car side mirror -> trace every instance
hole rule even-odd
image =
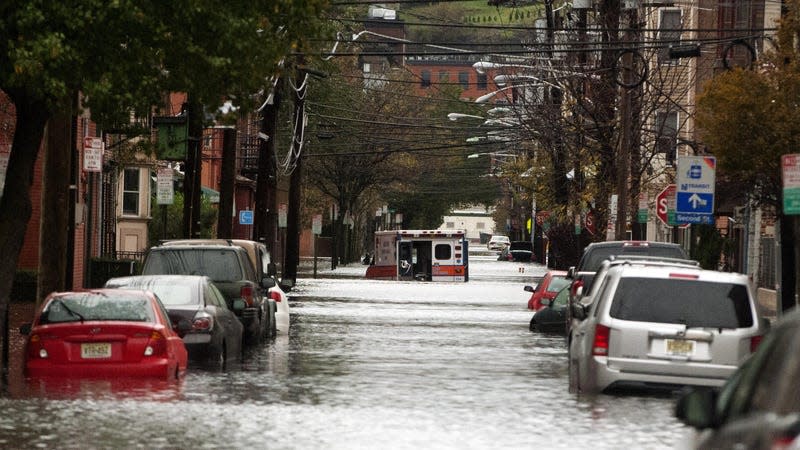
[[[274,287],[276,285],[276,281],[271,277],[267,276],[261,278],[261,283],[260,283],[262,288],[267,289]]]
[[[23,323],[19,328],[19,333],[26,336],[30,334],[32,330],[32,324],[30,323]]]
[[[675,416],[684,423],[697,429],[702,429],[716,426],[717,420],[715,410],[715,406],[718,393],[715,389],[707,388],[692,388],[686,393],[680,397],[676,405]]]
[[[567,273],[566,278],[573,279],[574,277],[575,270],[575,266],[570,266],[567,271]]]
[[[530,285],[526,285],[525,287],[524,285],[524,291],[533,293],[534,291],[535,293],[535,287]]]
[[[238,298],[233,301],[232,308],[235,311],[243,311],[246,307],[246,303],[243,299],[239,298]]]
[[[288,279],[284,279],[283,281],[282,279],[280,285],[282,289],[286,292],[290,291],[294,286],[294,280]]]
[[[572,303],[570,306],[572,317],[578,320],[584,320],[586,317],[586,313],[585,306],[580,303]]]

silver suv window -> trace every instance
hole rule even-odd
[[[749,328],[754,324],[748,293],[745,286],[738,284],[691,280],[624,277],[619,280],[609,313],[611,317],[623,320],[660,323],[683,324],[689,327],[724,328]]]

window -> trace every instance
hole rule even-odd
[[[745,285],[679,279],[622,277],[613,295],[610,317],[617,319],[644,322],[682,324],[688,327],[721,328],[733,329],[750,327],[754,324],[750,306],[750,300]]]
[[[452,252],[450,244],[437,244],[434,249],[435,259],[440,260],[447,260],[451,259]]]
[[[483,74],[477,74],[477,88],[480,90],[486,90],[488,89],[487,76],[485,73]]]
[[[485,223],[483,222],[477,222],[476,225],[476,229],[482,230],[480,229],[485,229]]]
[[[123,215],[139,215],[140,183],[140,168],[129,168],[124,170],[123,177],[123,188],[122,211]]]
[[[454,222],[446,222],[446,228],[451,229],[455,228],[455,226]]]
[[[449,72],[445,71],[440,71],[438,75],[438,79],[439,83],[444,84],[445,84],[449,82]]]
[[[667,112],[659,111],[656,115],[656,153],[664,153],[667,165],[673,166],[676,156],[677,146],[678,114],[674,111]]]
[[[659,26],[658,39],[663,47],[658,50],[658,60],[660,64],[669,63],[672,61],[669,57],[669,47],[679,45],[680,41],[682,25],[681,16],[681,11],[676,9],[661,10],[661,18]]]
[[[421,87],[430,87],[431,85],[431,72],[428,70],[423,70],[420,77],[421,79],[420,83]]]
[[[459,72],[458,76],[459,80],[459,84],[461,85],[462,89],[466,90],[469,89],[469,73],[467,72]]]

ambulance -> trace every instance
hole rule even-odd
[[[464,282],[468,281],[468,244],[465,231],[461,230],[392,230],[374,232],[374,258],[366,272],[366,278],[385,280],[403,280]]]

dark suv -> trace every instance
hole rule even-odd
[[[259,279],[246,251],[242,247],[230,244],[190,245],[161,245],[153,247],[149,250],[143,266],[142,275],[170,274],[205,275],[212,279],[224,296],[231,310],[236,299],[244,300],[246,307],[241,310],[236,310],[237,316],[243,324],[246,342],[259,342],[266,336],[270,336],[275,321],[274,314],[276,307],[273,300],[269,297],[268,290],[275,285],[275,279],[266,276]]]
[[[672,243],[645,241],[608,241],[592,243],[585,247],[583,254],[577,266],[569,267],[567,278],[572,279],[570,301],[574,302],[580,299],[581,292],[588,293],[594,277],[602,262],[613,256],[623,255],[628,256],[648,256],[664,258],[688,259],[688,255],[679,244]]]

